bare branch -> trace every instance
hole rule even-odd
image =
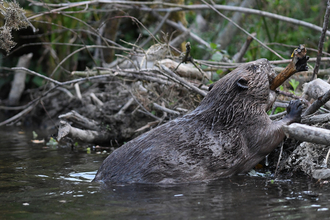
[[[185,80],[178,76],[168,68],[166,66],[162,65],[160,65],[160,68],[166,72],[166,74],[170,75],[172,77],[176,80],[178,81],[187,88],[192,90],[197,93],[203,96],[204,97],[205,97],[207,93],[202,90],[201,90],[195,86],[190,84],[191,83],[186,82]]]
[[[126,1],[99,0],[98,0],[94,0],[90,1],[85,1],[73,3],[49,4],[36,2],[30,3],[37,6],[60,7],[46,12],[35,15],[28,18],[30,20],[42,16],[46,14],[50,14],[67,9],[85,5],[89,5],[102,3],[107,4],[116,4],[118,8],[121,5],[128,5],[132,7],[136,5],[153,5],[166,6],[171,8],[164,8],[166,7],[158,8],[140,7],[139,10],[150,12],[173,12],[191,10],[189,11],[206,10],[210,9],[210,7],[206,5],[201,5],[197,4],[191,5],[182,5],[178,4],[166,3],[159,1],[148,2]],[[316,25],[300,20],[268,12],[254,9],[234,6],[226,5],[213,5],[218,10],[231,11],[257,15],[275,19],[288,23],[309,28],[316,31],[321,32],[322,28]],[[330,36],[330,31],[327,31],[325,35]]]
[[[313,74],[312,79],[312,80],[316,78],[319,70],[320,63],[323,47],[324,42],[326,33],[327,31],[329,21],[330,11],[330,1],[328,0],[327,5],[327,6],[324,18],[323,28],[321,34],[320,41],[319,39],[318,49],[317,60],[315,65]]]

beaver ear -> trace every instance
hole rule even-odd
[[[248,89],[248,81],[246,79],[242,78],[241,78],[237,81],[237,85],[241,88],[244,89]]]
[[[212,87],[213,89],[214,83],[210,84],[212,85],[209,85],[208,91],[211,91]]]

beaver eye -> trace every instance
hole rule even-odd
[[[241,78],[237,81],[237,85],[241,88],[244,89],[248,89],[248,81],[246,79],[242,78]]]
[[[211,91],[212,87],[213,89],[214,83],[210,84],[212,85],[209,85],[208,91]]]

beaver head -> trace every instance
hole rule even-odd
[[[207,96],[203,100],[197,109],[203,109],[203,116],[212,115],[213,117],[208,119],[215,123],[220,123],[223,125],[231,125],[233,121],[245,119],[248,120],[256,115],[264,114],[264,113],[273,103],[275,99],[274,92],[269,89],[271,81],[274,79],[274,71],[267,59],[259,59],[259,60],[247,63],[240,66],[216,82],[211,88]]]

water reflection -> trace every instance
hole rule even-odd
[[[32,144],[30,132],[20,133],[16,130],[7,129],[0,132],[0,219],[74,219],[78,218],[109,219],[267,219],[327,219],[330,213],[330,191],[327,185],[321,187],[305,177],[294,179],[272,181],[263,177],[238,176],[213,182],[209,184],[200,184],[165,186],[143,185],[109,186],[91,182],[99,166],[104,159],[103,155],[87,154],[82,148],[74,151],[68,148],[56,148],[48,147],[44,144]]]

